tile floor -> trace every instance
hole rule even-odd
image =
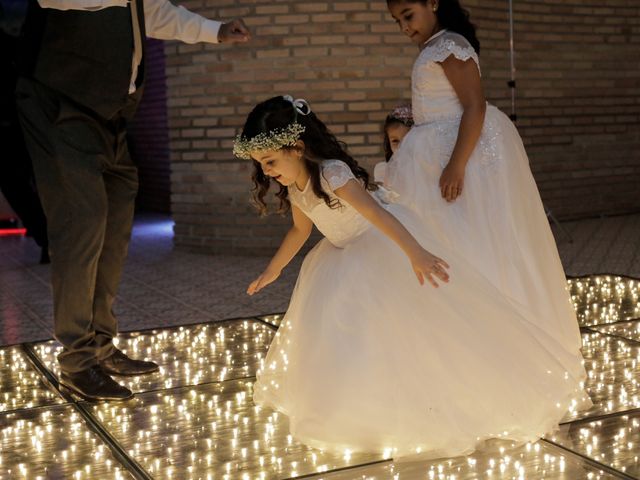
[[[376,455],[333,455],[304,447],[289,436],[286,417],[251,404],[252,379],[281,318],[268,313],[284,311],[300,260],[287,269],[280,282],[258,297],[247,297],[243,290],[268,259],[263,258],[207,256],[172,250],[170,221],[158,216],[138,218],[117,308],[123,332],[118,346],[137,356],[159,359],[163,367],[159,375],[127,381],[137,395],[126,403],[85,403],[58,387],[55,357],[58,346],[51,338],[51,305],[47,266],[37,265],[38,251],[27,238],[0,238],[0,327],[0,425],[0,480],[24,478],[79,479],[280,479],[297,477],[336,479],[405,479],[548,478],[570,480],[593,478],[640,478],[640,282],[628,277],[640,277],[640,214],[563,223],[574,243],[557,231],[558,245],[568,275],[575,276],[569,283],[583,332],[585,363],[589,375],[586,387],[595,404],[589,411],[567,416],[559,432],[533,444],[514,446],[506,442],[493,442],[471,456],[433,461],[399,462]],[[620,276],[585,276],[603,272]]]
[[[260,295],[250,297],[245,294],[246,287],[268,262],[265,257],[211,256],[174,250],[172,242],[172,222],[164,216],[145,215],[137,219],[127,263],[116,306],[121,331],[213,321],[285,311],[302,258],[298,258],[284,271],[282,277]],[[29,238],[3,237],[0,243],[0,345],[51,338],[52,322],[52,305],[49,283],[49,266],[38,265],[39,249]],[[574,240],[570,244],[567,236],[553,225],[559,250],[568,277],[596,273],[616,273],[640,278],[640,214],[565,222],[561,226]]]

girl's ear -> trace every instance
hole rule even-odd
[[[304,153],[305,151],[305,144],[301,139],[297,140],[295,145],[294,146],[295,151],[301,155],[301,157]]]

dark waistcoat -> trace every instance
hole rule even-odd
[[[21,75],[31,78],[64,95],[99,114],[103,118],[110,119],[130,102],[129,88],[131,77],[133,46],[133,31],[129,7],[111,7],[95,11],[42,9],[36,0],[30,0],[29,10],[23,30],[20,60]],[[144,75],[144,53],[139,67],[134,100],[140,99]],[[143,0],[136,0],[143,47],[145,38]]]

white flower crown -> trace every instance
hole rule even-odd
[[[284,128],[271,130],[269,133],[262,133],[250,139],[243,138],[240,134],[237,136],[234,143],[233,152],[236,157],[243,159],[251,159],[251,152],[271,150],[279,150],[286,146],[294,146],[300,137],[300,134],[305,131],[305,127],[295,121]]]
[[[292,96],[287,95],[282,97],[293,104],[296,115],[293,122],[286,127],[272,130],[268,132],[261,133],[250,139],[244,137],[240,134],[236,136],[233,148],[233,154],[237,157],[243,159],[251,159],[251,152],[271,150],[279,150],[286,146],[294,146],[299,139],[301,134],[305,131],[305,127],[296,121],[298,113],[304,115],[311,113],[311,109],[305,99],[298,99],[294,100]]]
[[[413,120],[412,109],[410,104],[402,104],[397,106],[396,106],[388,116],[388,118],[395,119],[400,121],[406,125],[413,124]]]

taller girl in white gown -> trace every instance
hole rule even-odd
[[[385,185],[399,194],[397,201],[419,214],[432,235],[472,264],[502,292],[534,313],[537,326],[552,336],[568,350],[578,355],[581,342],[560,259],[520,136],[509,118],[493,106],[487,106],[482,90],[478,54],[479,46],[473,26],[457,0],[387,0],[390,12],[404,33],[421,48],[412,71],[412,103],[415,126],[405,137],[388,165]]]
[[[468,454],[485,438],[500,437],[526,441],[535,439],[554,428],[567,410],[583,397],[581,382],[585,376],[580,355],[541,327],[538,318],[495,288],[482,274],[431,234],[428,227],[405,206],[377,202],[367,175],[304,102],[278,96],[257,105],[247,118],[242,135],[236,139],[234,154],[254,161],[254,198],[263,212],[266,208],[264,198],[270,186],[278,181],[282,211],[292,210],[293,225],[265,271],[248,287],[251,295],[275,280],[308,238],[314,223],[325,236],[305,258],[286,314],[258,374],[253,396],[256,404],[272,407],[289,416],[291,433],[302,442],[321,449],[378,452],[398,456],[420,453],[435,457]]]

